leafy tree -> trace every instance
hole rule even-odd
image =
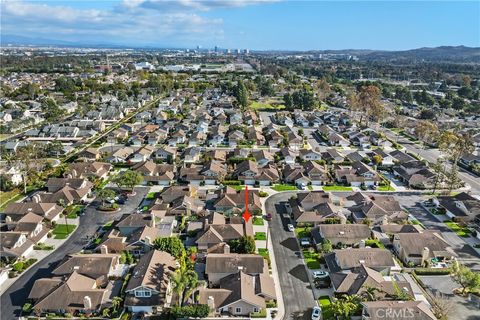
[[[135,186],[139,184],[143,181],[143,177],[139,172],[131,170],[126,170],[118,175],[114,180],[114,181],[119,187],[123,187],[124,186],[128,188],[132,191],[133,191]]]
[[[451,275],[453,280],[462,286],[462,294],[464,294],[468,291],[474,291],[480,288],[480,273],[473,271],[467,267],[455,261],[453,265],[452,271]]]
[[[343,295],[337,299],[334,299],[331,306],[334,314],[341,319],[350,319],[352,315],[356,314],[360,310],[361,306],[361,300],[359,296],[355,295]]]
[[[104,188],[106,189],[104,189],[100,190],[97,194],[97,196],[102,202],[102,206],[104,206],[106,201],[115,197],[115,193],[113,190]]]
[[[349,96],[349,105],[352,111],[356,111],[360,113],[359,125],[362,126],[364,117],[366,120],[366,124],[368,127],[369,118],[376,122],[382,119],[385,115],[385,110],[384,106],[380,103],[380,90],[377,86],[373,85],[366,85],[360,87],[356,94]]]
[[[173,256],[178,259],[183,259],[185,256],[185,249],[183,244],[181,240],[177,237],[166,237],[162,238],[158,238],[154,240],[154,245],[156,249],[170,253]]]
[[[293,102],[292,95],[288,93],[285,93],[283,98],[284,100],[285,106],[287,110],[291,110],[293,107]]]
[[[237,253],[246,254],[250,254],[255,253],[256,249],[255,242],[254,238],[251,236],[244,236],[239,239],[228,242],[230,246],[232,251]]]
[[[332,243],[329,239],[325,239],[322,241],[321,250],[324,253],[328,253],[332,251],[333,249],[333,247]]]
[[[235,88],[235,96],[237,100],[237,101],[242,108],[246,108],[248,105],[248,92],[243,81],[239,79]]]
[[[374,155],[372,158],[374,164],[377,165],[381,164],[383,160],[382,156],[377,154],[378,155]]]

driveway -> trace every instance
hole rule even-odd
[[[283,203],[296,193],[290,192],[285,192],[276,194],[268,198],[265,203],[266,212],[272,214],[272,220],[269,224],[271,240],[276,261],[285,308],[285,319],[310,319],[311,315],[311,310],[316,304],[310,284],[305,264],[295,253],[300,251],[298,243],[293,233],[286,231],[286,226],[289,222],[289,219],[282,216],[286,213]]]
[[[460,286],[452,280],[450,276],[446,275],[447,276],[420,276],[420,278],[431,295],[434,296],[451,301],[452,307],[449,318],[461,320],[471,320],[478,319],[479,310],[465,298],[451,293],[454,289]]]
[[[128,202],[122,207],[120,211],[113,213],[98,212],[95,208],[95,203],[86,207],[84,215],[80,217],[80,224],[71,236],[59,247],[50,255],[23,273],[1,296],[1,320],[10,320],[20,316],[21,308],[25,302],[29,294],[35,280],[50,276],[51,272],[62,259],[67,255],[79,252],[85,244],[84,238],[93,236],[98,228],[109,221],[119,218],[122,214],[134,212],[148,191],[148,187],[140,187],[135,188],[136,194],[129,198]]]

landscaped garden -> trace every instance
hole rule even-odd
[[[444,222],[448,227],[449,228],[457,234],[458,236],[467,238],[471,236],[472,231],[467,227],[463,227],[458,224],[458,223],[448,220],[444,221]]]
[[[308,250],[304,250],[303,253],[304,259],[306,264],[309,269],[320,269],[321,265],[319,260],[320,256],[319,254],[315,252],[311,252]]]
[[[295,229],[295,233],[298,238],[310,238],[311,234],[311,228],[309,227],[296,227]]]
[[[65,239],[76,229],[76,225],[57,224],[52,232],[54,236],[55,239]]]
[[[70,206],[69,206],[65,209],[64,214],[66,214],[68,219],[75,219],[80,214],[84,207],[85,206],[79,205],[72,205]]]

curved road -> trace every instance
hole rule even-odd
[[[74,232],[64,243],[48,256],[23,273],[1,296],[1,320],[11,320],[21,315],[21,309],[29,294],[35,280],[50,276],[52,271],[56,266],[66,255],[79,252],[84,247],[85,243],[84,239],[88,236],[93,236],[98,228],[106,223],[119,217],[125,213],[132,213],[139,205],[149,189],[144,187],[135,188],[136,195],[129,198],[129,200],[121,210],[115,213],[105,213],[97,211],[93,206],[87,206],[84,215],[80,217],[80,224]]]
[[[289,222],[289,218],[284,218],[285,206],[281,203],[297,192],[283,192],[271,196],[266,200],[265,205],[266,212],[272,214],[272,220],[269,224],[269,229],[279,276],[284,303],[285,311],[284,319],[302,319],[309,320],[311,317],[311,310],[316,304],[310,284],[305,264],[295,253],[300,251],[299,245],[293,232],[286,231],[286,227]]]

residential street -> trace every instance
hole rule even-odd
[[[306,267],[301,259],[294,253],[300,251],[298,243],[293,232],[286,231],[286,226],[289,222],[289,219],[284,218],[285,208],[281,202],[287,200],[295,192],[284,192],[272,196],[267,199],[265,204],[266,212],[272,213],[273,218],[269,225],[272,242],[279,275],[282,292],[285,308],[285,319],[310,319],[311,313],[311,309],[316,305],[307,275]]]
[[[399,143],[406,148],[406,150],[414,154],[417,154],[421,157],[434,164],[438,158],[443,154],[437,149],[424,149],[420,147],[416,144],[401,136],[387,129],[383,131],[387,137]],[[459,167],[459,175],[461,179],[469,185],[470,185],[471,189],[474,194],[480,194],[480,178],[469,172]]]
[[[113,213],[100,212],[95,209],[95,205],[91,205],[86,208],[84,215],[80,217],[80,225],[61,247],[58,248],[50,255],[23,273],[4,293],[1,297],[1,320],[11,320],[15,317],[20,316],[21,308],[25,301],[35,281],[40,278],[49,276],[51,272],[56,266],[66,255],[78,252],[85,246],[85,238],[94,235],[97,229],[106,223],[115,219],[126,213],[130,213],[134,212],[149,190],[145,187],[135,188],[136,194],[130,197],[127,203],[121,207],[120,211]]]

